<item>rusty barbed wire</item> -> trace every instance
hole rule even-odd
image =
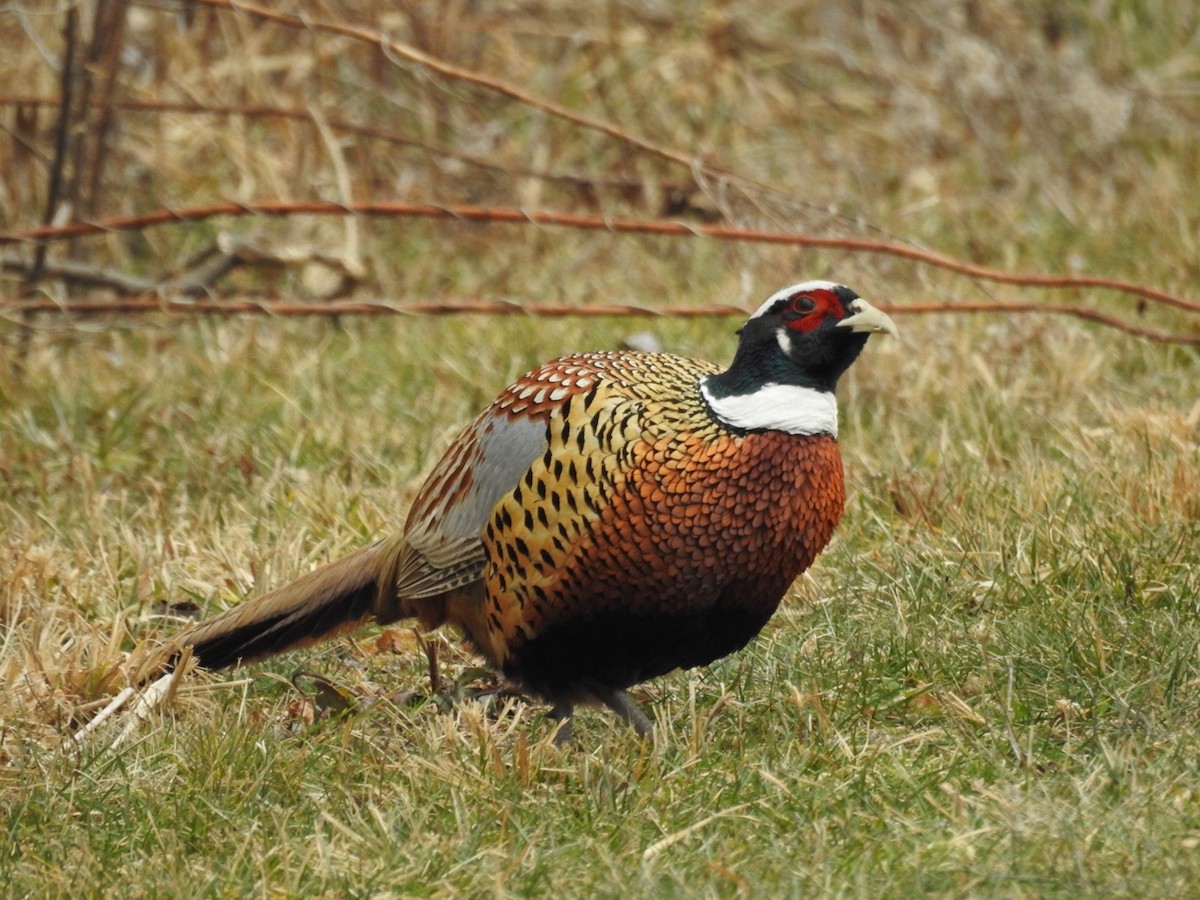
[[[356,300],[301,302],[269,298],[229,298],[217,300],[174,299],[165,297],[126,297],[111,299],[73,299],[61,302],[45,299],[0,298],[0,314],[17,316],[35,313],[106,314],[258,315],[283,318],[296,317],[492,315],[556,318],[581,317],[708,318],[744,316],[750,311],[740,306],[721,304],[662,307],[648,307],[635,304],[529,304],[500,300],[456,300],[399,302]],[[1131,325],[1120,318],[1083,307],[998,301],[994,302],[941,302],[906,304],[874,304],[892,315],[953,314],[1030,314],[1074,317],[1156,342],[1200,346],[1200,334],[1186,335]]]
[[[546,210],[396,202],[253,201],[228,202],[175,209],[165,208],[138,215],[111,217],[91,222],[84,221],[0,232],[0,246],[61,240],[105,233],[139,230],[166,224],[199,221],[217,217],[312,215],[358,215],[374,217],[425,218],[471,222],[549,226],[670,237],[706,237],[719,240],[751,242],[891,255],[974,278],[1012,286],[1063,289],[1107,289],[1195,313],[1200,312],[1200,302],[1136,283],[1095,276],[1064,276],[1010,272],[970,263],[901,243],[854,237],[836,237],[663,220],[595,216]]]

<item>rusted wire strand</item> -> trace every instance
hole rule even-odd
[[[408,302],[364,301],[299,302],[264,298],[232,298],[217,300],[183,300],[153,297],[124,297],[112,299],[74,299],[60,303],[50,300],[24,300],[0,297],[0,313],[142,314],[159,313],[191,315],[259,315],[275,317],[401,316],[484,315],[511,315],[554,318],[571,317],[661,317],[686,318],[745,317],[747,310],[727,303],[698,306],[647,307],[634,304],[526,304],[497,300],[477,300]],[[1200,334],[1187,335],[1140,327],[1119,318],[1083,307],[1012,302],[940,302],[897,305],[875,304],[892,315],[913,315],[943,313],[966,314],[1034,314],[1075,317],[1156,342],[1200,346]]]
[[[968,277],[1014,286],[1063,289],[1106,289],[1141,297],[1147,300],[1195,313],[1200,312],[1200,302],[1142,285],[1104,277],[1047,275],[1034,273],[1015,273],[969,263],[904,244],[857,237],[834,237],[669,221],[598,217],[580,214],[512,208],[382,202],[335,203],[326,201],[263,201],[241,203],[231,202],[174,209],[161,209],[138,215],[112,217],[92,222],[77,222],[59,226],[45,226],[0,232],[0,246],[144,229],[165,224],[200,221],[216,217],[315,215],[357,215],[399,218],[425,218],[471,222],[552,226],[617,233],[678,237],[706,237],[719,240],[752,242],[889,255],[948,270]]]

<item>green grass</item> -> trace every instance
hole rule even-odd
[[[35,344],[27,378],[6,384],[3,432],[6,594],[3,878],[7,893],[224,894],[248,889],[285,894],[679,894],[786,893],[1051,895],[1177,893],[1200,877],[1200,685],[1197,451],[1194,399],[1176,388],[1197,379],[1195,358],[1074,324],[1012,323],[1023,349],[959,366],[993,336],[985,322],[905,322],[904,344],[874,342],[845,386],[843,440],[852,500],[836,540],[757,643],[708,670],[664,677],[638,693],[660,725],[658,745],[640,744],[608,714],[583,713],[575,746],[558,751],[538,705],[476,692],[473,660],[439,637],[443,678],[465,685],[457,704],[431,701],[423,655],[399,632],[400,652],[379,651],[369,634],[250,669],[251,684],[222,689],[234,676],[208,677],[185,689],[167,717],[144,722],[117,752],[105,749],[116,727],[79,753],[57,745],[93,701],[112,694],[101,675],[135,639],[171,633],[153,604],[191,594],[204,606],[229,603],[398,524],[421,468],[482,399],[531,362],[567,346],[615,346],[628,325],[484,320],[350,324],[193,324],[78,337],[73,347]],[[290,676],[298,669],[321,673],[356,698],[352,714],[310,719]],[[733,346],[728,326],[665,322],[656,329],[669,348],[722,359]],[[947,351],[926,359],[908,351],[936,336]]]
[[[608,713],[583,711],[573,747],[554,748],[544,707],[501,693],[450,634],[428,636],[442,683],[435,693],[421,643],[410,631],[369,632],[234,673],[190,676],[160,716],[106,725],[81,749],[69,738],[126,684],[129,653],[174,633],[186,616],[224,608],[401,526],[419,482],[454,434],[515,375],[563,351],[618,347],[632,332],[651,330],[669,351],[728,361],[734,321],[486,318],[315,321],[44,317],[0,327],[0,896],[1003,896],[1186,896],[1200,877],[1200,355],[1069,319],[1031,316],[897,316],[903,341],[874,341],[839,388],[849,503],[838,535],[755,643],[706,670],[671,674],[635,692],[658,726],[655,743],[640,743]],[[731,224],[900,240],[1010,270],[1120,277],[1194,298],[1200,296],[1195,4],[1190,2],[809,4],[697,3],[672,19],[633,5],[508,4],[501,20],[486,5],[334,3],[311,16],[380,28],[425,50],[772,186],[709,177],[693,198]],[[311,109],[404,136],[408,145],[271,117],[118,111],[98,167],[72,151],[67,185],[98,180],[98,217],[233,199],[344,199],[337,163],[345,163],[350,198],[509,206],[648,218],[693,174],[484,91],[419,74],[368,45],[266,25],[246,14],[135,7],[113,73],[116,97]],[[522,227],[366,219],[356,221],[363,298],[670,305],[755,302],[793,279],[835,276],[882,304],[985,299],[1079,303],[1137,324],[1195,334],[1195,315],[1107,293],[1026,291],[971,281],[885,256]],[[294,217],[181,224],[52,248],[103,268],[150,274],[176,270],[223,233],[243,236],[269,253],[354,254],[347,220]],[[0,227],[42,222],[56,117],[0,108]],[[55,97],[64,9],[45,16],[0,15],[0,81]],[[302,269],[240,269],[214,288],[313,300]],[[590,190],[518,173],[541,168],[597,178]],[[412,141],[488,159],[477,169]],[[22,295],[22,276],[4,270],[0,295]],[[97,136],[95,107],[72,136]],[[637,183],[642,192],[601,188],[604,179]]]

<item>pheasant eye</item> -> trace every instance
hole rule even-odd
[[[815,303],[813,299],[806,295],[800,295],[792,298],[791,307],[790,312],[803,315],[812,312],[815,308]]]

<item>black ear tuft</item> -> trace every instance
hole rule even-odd
[[[860,295],[850,288],[844,285],[836,285],[833,289],[834,294],[842,301],[847,308],[852,301],[859,299]]]

